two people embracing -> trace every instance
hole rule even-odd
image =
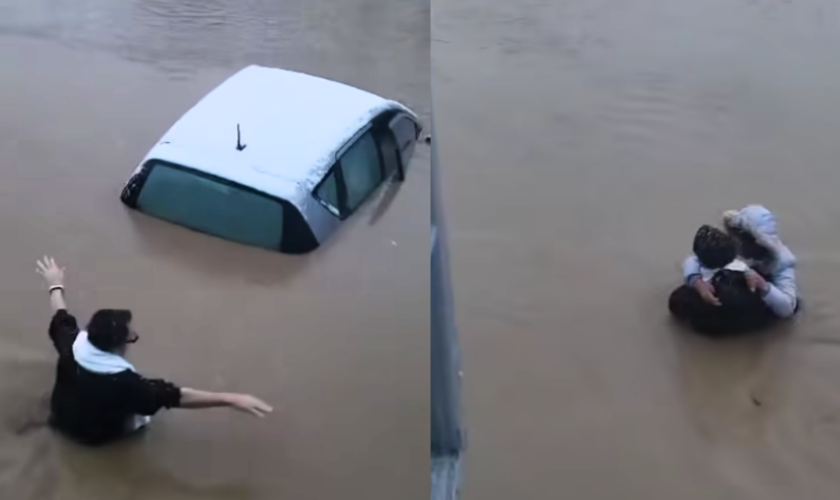
[[[724,212],[722,229],[707,225],[701,226],[695,235],[692,254],[683,261],[683,284],[673,291],[669,299],[669,309],[672,315],[700,333],[711,336],[720,336],[757,330],[781,320],[792,318],[799,310],[800,300],[796,277],[796,257],[781,240],[775,215],[762,205],[750,205],[738,210]]]

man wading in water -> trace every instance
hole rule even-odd
[[[124,356],[127,345],[138,341],[138,335],[131,328],[131,311],[106,309],[97,311],[88,323],[86,331],[80,331],[75,317],[68,313],[64,297],[64,270],[49,256],[37,262],[37,269],[48,285],[53,316],[49,329],[49,335],[59,355],[51,401],[50,424],[68,436],[86,444],[96,445],[112,441],[145,427],[153,415],[162,408],[198,409],[220,407],[229,407],[261,417],[271,412],[272,408],[260,399],[246,394],[218,393],[182,388],[160,379],[147,379],[140,375]]]

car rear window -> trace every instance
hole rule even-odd
[[[150,215],[202,232],[240,243],[275,250],[280,249],[283,232],[283,207],[279,201],[270,197],[221,180],[215,179],[194,171],[157,162],[152,168],[137,199],[137,208]]]

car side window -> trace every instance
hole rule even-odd
[[[380,149],[381,156],[383,164],[384,176],[385,179],[391,179],[400,169],[400,154],[398,148],[397,143],[391,130],[387,129],[382,129],[377,137]]]
[[[339,184],[337,167],[330,171],[315,191],[315,196],[321,200],[334,215],[338,216],[342,216],[341,205],[341,200],[339,196]]]
[[[342,219],[357,209],[399,166],[399,159],[396,141],[389,129],[371,129],[360,136],[341,156],[333,167],[314,190],[313,195],[333,214]]]
[[[368,131],[355,142],[344,154],[339,160],[339,164],[346,192],[346,210],[353,213],[362,203],[384,180],[383,171],[376,142],[371,131]]]
[[[392,120],[389,126],[395,136],[400,154],[403,168],[407,169],[414,152],[418,131],[417,126],[413,120],[404,114],[400,114]]]

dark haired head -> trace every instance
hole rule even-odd
[[[111,352],[116,351],[122,348],[127,344],[136,340],[136,335],[132,335],[130,325],[132,318],[132,313],[128,310],[122,310],[104,309],[96,312],[91,318],[87,327],[88,339],[91,344],[102,351]]]
[[[702,266],[711,269],[718,269],[725,266],[737,258],[737,245],[735,239],[725,232],[712,226],[704,225],[699,228],[695,236],[693,244],[693,251]]]

